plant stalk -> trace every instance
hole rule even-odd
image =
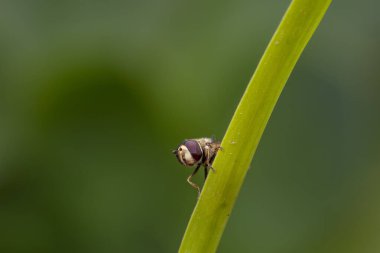
[[[235,112],[221,144],[224,150],[218,152],[213,165],[217,173],[210,173],[204,186],[200,197],[191,217],[179,249],[180,253],[211,253],[216,251],[231,212],[262,135],[272,112],[285,84],[302,52],[316,29],[332,0],[293,0],[290,5],[269,44],[254,74],[247,87]]]

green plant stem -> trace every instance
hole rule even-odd
[[[270,42],[235,112],[222,142],[223,151],[219,151],[213,165],[217,173],[210,173],[202,191],[201,196],[192,215],[182,241],[179,252],[198,253],[198,252],[211,253],[216,251],[220,240],[245,176],[264,130],[276,103],[288,78],[303,50],[326,12],[331,0],[293,0],[285,14],[280,24]]]

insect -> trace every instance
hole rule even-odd
[[[179,145],[177,149],[172,151],[176,156],[180,163],[187,167],[196,166],[196,167],[192,174],[187,178],[187,182],[194,188],[198,191],[198,197],[200,194],[200,188],[198,185],[191,181],[192,177],[196,174],[201,166],[202,165],[204,166],[205,180],[207,176],[210,169],[215,173],[215,169],[212,167],[212,163],[218,151],[222,149],[219,142],[215,141],[211,138],[201,138],[197,139],[187,139]]]

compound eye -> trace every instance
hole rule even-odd
[[[184,142],[185,147],[186,146],[194,160],[197,162],[202,158],[202,151],[200,146],[197,141],[193,140],[188,140]]]

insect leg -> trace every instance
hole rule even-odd
[[[206,171],[208,171],[204,173],[208,173],[209,169],[211,169],[215,174],[215,170],[212,166],[213,159],[215,158],[215,154],[211,154],[210,147],[208,144],[205,149],[205,163]]]
[[[204,169],[205,181],[207,179],[208,173],[208,169],[206,166]]]
[[[187,182],[194,188],[198,191],[198,198],[200,195],[200,187],[198,185],[191,181],[191,178],[196,174],[199,169],[201,165],[202,164],[199,164],[191,175],[187,178]]]

